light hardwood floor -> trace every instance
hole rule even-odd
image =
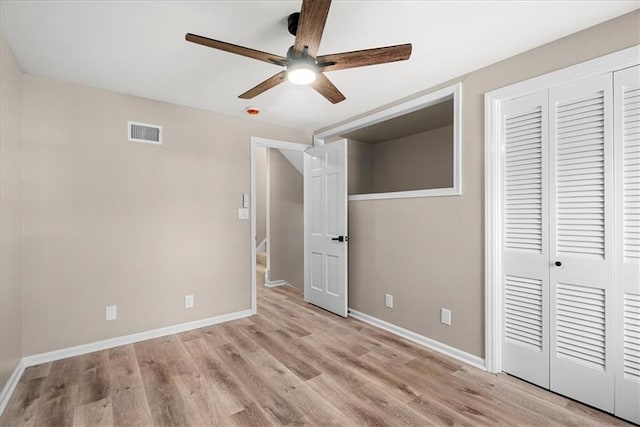
[[[621,420],[503,374],[489,374],[406,341],[356,320],[340,318],[304,303],[298,290],[286,287],[268,289],[260,286],[257,316],[197,330],[28,368],[0,420],[0,425],[54,425],[197,425],[371,425],[388,426],[411,425],[569,425],[573,426],[626,425]]]

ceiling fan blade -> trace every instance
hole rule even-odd
[[[220,50],[259,60],[269,63],[280,65],[286,65],[287,61],[285,57],[264,52],[225,42],[220,41],[189,33],[187,33],[185,37],[187,41]]]
[[[316,58],[317,62],[324,72],[365,66],[407,60],[411,56],[412,48],[412,44],[406,44],[370,49],[341,53],[325,55]],[[327,63],[326,67],[321,65]]]
[[[317,54],[331,3],[331,0],[303,0],[303,2],[298,24],[294,46],[294,51],[299,54],[303,52],[304,46],[308,47],[308,55],[314,58]]]
[[[316,80],[309,85],[333,104],[338,103],[346,99],[345,97],[329,79],[322,73],[318,73]]]
[[[239,94],[239,98],[246,99],[251,99],[260,94],[274,87],[283,82],[287,79],[286,71],[281,71],[259,84],[240,95]]]

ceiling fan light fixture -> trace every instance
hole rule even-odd
[[[301,85],[307,85],[315,81],[317,77],[317,71],[315,65],[308,61],[298,61],[291,64],[287,67],[287,77],[290,82],[294,84]]]

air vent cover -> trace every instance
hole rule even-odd
[[[128,141],[161,145],[162,143],[162,127],[158,125],[147,124],[138,122],[128,121]]]

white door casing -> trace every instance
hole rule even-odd
[[[615,350],[616,359],[615,414],[623,418],[640,423],[640,65],[614,73],[614,113],[616,212],[615,249],[616,254],[615,277]]]
[[[348,263],[347,169],[347,140],[342,140],[333,143],[320,145],[306,150],[304,158],[304,191],[305,273],[304,300],[346,318],[348,311]],[[342,241],[338,240],[342,235]]]
[[[549,90],[550,246],[550,389],[606,411],[613,412],[614,406],[613,310],[614,270],[613,232],[614,218],[612,73],[569,83]]]
[[[549,318],[548,303],[549,295],[548,269],[549,262],[548,243],[548,178],[546,157],[548,133],[547,126],[547,90],[504,103],[502,111],[501,143],[504,156],[502,202],[505,210],[502,235],[504,236],[503,253],[504,312],[502,330],[503,370],[545,388],[549,388]]]

